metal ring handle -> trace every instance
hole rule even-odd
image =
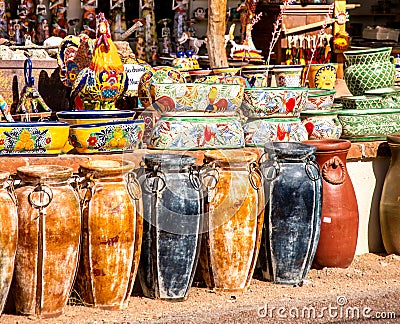
[[[24,63],[24,73],[26,86],[33,86],[34,84],[34,79],[32,76],[32,61],[29,59],[31,58],[27,58]]]
[[[216,166],[215,162],[214,162],[207,164],[203,164],[200,169],[200,174],[202,175],[203,183],[205,183],[205,186],[207,190],[214,190],[216,187],[218,183],[220,178],[220,174],[218,169]],[[210,180],[206,181],[207,178],[210,178]]]
[[[200,191],[203,190],[203,184],[201,180],[200,174],[200,170],[194,170],[194,168],[190,167],[189,175],[189,179],[191,184],[196,191]]]
[[[166,186],[165,176],[163,172],[161,171],[157,171],[157,173],[154,177],[151,173],[147,174],[143,184],[143,187],[146,192],[153,194],[162,191]],[[161,186],[160,187],[159,181],[161,182]],[[157,187],[155,187],[156,182],[157,183]],[[159,175],[157,174],[161,174],[161,176]],[[153,180],[152,182],[150,181]]]
[[[279,176],[281,172],[281,168],[279,162],[275,160],[274,159],[273,163],[268,166],[264,167],[268,169],[267,176],[264,171],[263,173],[263,168],[261,168],[261,173],[263,177],[266,181],[272,182],[273,181]],[[270,175],[270,170],[276,171]]]
[[[53,198],[53,194],[52,190],[49,186],[42,184],[38,184],[28,196],[28,201],[33,208],[38,209],[42,209],[48,207],[51,202]],[[48,200],[47,202],[41,197],[38,202],[34,199],[34,195],[35,193],[44,194],[47,196]]]
[[[341,184],[345,181],[347,173],[343,162],[339,157],[335,156],[325,162],[322,168],[322,176],[324,180],[331,184],[335,185],[339,185]],[[331,167],[335,169],[339,167],[341,171],[341,175],[339,179],[333,179],[329,174],[329,168]]]
[[[127,173],[125,177],[126,177],[126,185],[128,193],[131,198],[135,200],[139,200],[141,197],[140,185],[136,177],[136,174],[132,171],[128,173]]]
[[[305,171],[307,175],[312,181],[316,181],[320,179],[320,169],[318,164],[313,160],[310,160],[306,162],[305,167]],[[314,175],[312,169],[315,169],[316,171],[316,175]]]
[[[250,184],[253,188],[254,189],[258,191],[259,190],[261,186],[261,182],[263,177],[263,175],[259,167],[258,163],[254,162],[253,162],[249,164],[249,172],[248,176]],[[258,184],[256,180],[254,179],[257,178],[258,182]]]

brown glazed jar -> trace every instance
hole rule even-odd
[[[218,172],[218,183],[209,191],[205,221],[207,227],[204,233],[200,257],[201,268],[206,285],[214,290],[227,291],[245,291],[249,286],[253,274],[261,243],[262,227],[264,219],[264,194],[261,175],[256,164],[257,154],[247,151],[207,151],[204,156],[205,165],[212,165]]]
[[[348,140],[334,139],[326,139],[324,140],[313,140],[303,142],[313,145],[317,148],[315,155],[317,161],[320,166],[323,183],[321,226],[320,236],[313,264],[315,268],[330,267],[347,268],[351,263],[354,257],[357,243],[359,218],[357,201],[353,185],[347,171],[346,162],[347,155],[352,143]]]
[[[40,317],[53,317],[61,315],[70,295],[77,267],[78,261],[81,226],[81,219],[78,195],[69,182],[73,172],[72,168],[53,165],[33,165],[17,168],[17,175],[22,181],[21,186],[15,189],[18,205],[18,239],[13,282],[11,287],[17,314],[34,315]]]
[[[399,233],[400,229],[400,202],[399,198],[400,194],[400,189],[399,185],[400,179],[400,134],[387,135],[387,139],[391,152],[391,158],[390,165],[385,178],[382,191],[380,203],[380,222],[382,238],[386,252],[390,254],[394,253],[400,255],[400,237]]]
[[[127,307],[137,272],[140,257],[143,227],[141,190],[135,176],[132,172],[134,164],[126,161],[122,162],[107,160],[95,160],[80,165],[79,174],[83,178],[79,190],[81,198],[82,212],[82,234],[81,253],[78,272],[75,284],[75,288],[79,296],[86,305],[98,307],[105,309],[121,309]]]
[[[5,171],[0,171],[0,229],[1,227],[0,236],[0,283],[1,281],[0,290],[0,315],[2,314],[9,291],[13,275],[14,267],[14,263],[17,244],[18,232],[18,218],[17,213],[16,200],[13,192],[7,191],[4,187],[6,181],[9,177],[10,173]]]

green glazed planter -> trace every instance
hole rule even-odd
[[[371,64],[377,62],[384,62],[389,61],[392,49],[391,47],[385,47],[381,48],[375,48],[356,50],[342,52],[347,61],[348,65],[361,64]]]
[[[382,103],[382,97],[376,96],[345,96],[341,98],[341,102],[343,106],[343,109],[358,109],[362,110],[367,109],[375,109],[384,108],[383,104]]]
[[[338,112],[338,117],[342,127],[342,138],[344,138],[355,141],[380,140],[385,140],[387,135],[400,132],[400,109],[387,108],[389,109],[349,110],[343,110]]]
[[[385,108],[400,108],[400,89],[395,87],[391,87],[393,88],[387,88],[377,89],[366,91],[367,96],[368,95],[373,95],[378,96],[381,98],[382,102],[382,106]]]

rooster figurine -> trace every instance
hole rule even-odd
[[[72,102],[74,102],[77,109],[89,109],[104,110],[115,109],[115,100],[124,93],[128,86],[128,79],[122,62],[120,58],[115,45],[111,39],[110,26],[103,13],[99,13],[97,18],[98,22],[97,26],[95,46],[90,66],[82,69],[79,74],[73,85],[71,95]],[[84,102],[88,103],[86,107],[81,107]]]

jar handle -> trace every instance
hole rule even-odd
[[[248,176],[250,184],[253,188],[254,189],[258,191],[260,188],[262,184],[262,180],[263,176],[262,172],[261,172],[259,164],[257,162],[253,162],[249,164],[249,172]]]
[[[126,184],[128,193],[130,197],[134,200],[139,200],[141,197],[141,188],[134,171],[129,171],[125,176]]]
[[[322,168],[322,173],[323,179],[329,183],[334,185],[338,185],[342,184],[345,180],[346,176],[347,173],[343,162],[339,157],[335,156],[325,162]],[[340,167],[341,173],[341,175],[339,179],[333,179],[329,174],[329,168],[331,167],[335,168]]]
[[[204,185],[205,182],[205,190],[214,190],[219,182],[220,176],[218,168],[215,162],[209,163],[205,161],[204,161],[202,166],[196,171],[199,178]],[[196,167],[191,166],[190,171],[189,177],[191,177],[191,173],[195,170]],[[206,179],[209,178],[208,182]],[[192,184],[193,186],[193,181]],[[200,189],[195,189],[198,190]]]
[[[316,161],[312,158],[307,161],[305,165],[305,169],[306,173],[308,176],[312,181],[316,181],[320,179],[320,168]],[[316,170],[316,174],[311,170],[314,169]]]
[[[28,201],[31,206],[35,209],[38,209],[39,213],[39,217],[45,215],[45,208],[48,207],[51,202],[53,198],[53,194],[52,189],[48,186],[39,182],[35,188],[29,193],[28,197]]]
[[[155,166],[151,173],[147,173],[143,184],[143,188],[146,192],[150,194],[154,194],[163,191],[166,186],[165,174],[160,170],[158,166]]]
[[[17,197],[15,192],[14,181],[10,175],[9,177],[6,181],[7,186],[6,188],[7,192],[12,200],[15,206],[18,206],[18,202]]]

